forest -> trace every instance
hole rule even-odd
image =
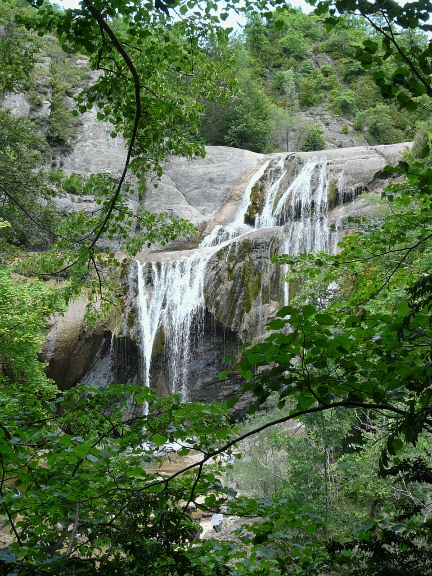
[[[307,15],[284,1],[80,0],[79,7],[65,10],[45,0],[4,0],[0,7],[0,98],[23,93],[30,106],[25,117],[0,108],[0,506],[0,573],[6,576],[131,575],[189,576],[432,575],[432,288],[431,123],[432,74],[431,1],[419,0],[402,6],[393,0],[310,0],[313,11]],[[167,212],[156,215],[141,209],[136,222],[127,201],[133,192],[128,174],[137,178],[139,195],[149,174],[161,175],[167,156],[204,157],[206,145],[227,146],[265,153],[321,150],[334,147],[413,142],[397,166],[385,167],[375,178],[389,180],[372,218],[348,218],[338,253],[285,254],[274,261],[289,270],[284,280],[296,288],[292,298],[269,323],[266,339],[242,347],[219,382],[235,373],[241,383],[237,395],[224,403],[180,402],[178,394],[161,397],[140,384],[82,385],[61,391],[46,375],[42,351],[49,317],[62,313],[83,290],[89,297],[88,325],[121,304],[118,279],[122,266],[105,240],[121,242],[123,253],[133,257],[145,247],[194,234],[192,224]],[[59,157],[72,149],[82,113],[92,109],[126,141],[124,166],[118,180],[104,173],[85,176],[63,173]],[[62,191],[94,196],[98,211],[65,215],[52,200]],[[213,537],[196,539],[200,526],[190,507],[208,516],[222,509],[228,530]],[[167,473],[163,467],[168,457],[183,458],[193,453],[200,457]],[[245,19],[241,29],[232,30],[224,25],[234,11]]]

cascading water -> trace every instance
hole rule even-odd
[[[170,391],[180,393],[184,400],[188,400],[188,378],[192,336],[203,332],[205,308],[204,283],[207,264],[212,256],[224,247],[230,247],[234,240],[255,230],[245,222],[245,216],[250,203],[252,190],[257,182],[264,179],[268,189],[263,207],[255,222],[255,229],[263,229],[278,226],[284,229],[284,240],[281,252],[293,255],[315,251],[329,251],[329,246],[327,161],[323,159],[310,161],[305,164],[298,175],[285,191],[280,190],[286,172],[284,156],[263,164],[250,180],[232,222],[224,226],[216,226],[210,234],[203,239],[199,248],[188,252],[170,253],[171,259],[166,257],[166,253],[160,255],[159,261],[148,261],[154,257],[145,256],[147,262],[137,262],[139,322],[140,320],[143,371],[142,380],[149,387],[152,357],[158,336],[163,333],[166,364],[169,373]],[[288,302],[288,284],[284,283],[284,300]]]
[[[204,237],[200,245],[201,248],[212,247],[216,246],[221,247],[243,233],[250,231],[251,227],[245,223],[245,214],[250,203],[251,193],[254,186],[264,174],[268,167],[271,161],[267,160],[258,170],[249,181],[244,192],[239,206],[236,211],[233,222],[224,226],[220,225],[216,226],[208,236]]]
[[[261,214],[256,221],[256,228],[285,225],[285,233],[281,253],[294,256],[304,253],[324,251],[329,251],[330,228],[328,222],[328,186],[327,163],[325,159],[308,161],[293,181],[277,201],[280,184],[287,172],[283,169],[281,175],[270,188]],[[284,282],[284,303],[289,304],[289,284]],[[284,273],[288,272],[289,266],[285,266]]]
[[[170,391],[180,393],[184,401],[188,396],[188,367],[190,359],[190,346],[192,333],[200,333],[200,329],[203,325],[205,308],[204,297],[204,281],[207,262],[215,252],[252,227],[244,224],[244,214],[249,204],[251,191],[255,183],[261,178],[269,164],[270,160],[263,164],[248,182],[239,207],[236,212],[233,222],[225,226],[216,226],[210,234],[203,239],[199,249],[182,255],[178,260],[151,262],[142,265],[137,260],[138,290],[138,305],[141,337],[143,372],[143,384],[150,387],[150,377],[151,361],[156,337],[161,328],[163,329],[171,389]],[[147,283],[147,273],[150,277]]]
[[[266,195],[265,202],[261,214],[257,215],[255,226],[256,228],[261,229],[271,227],[275,225],[273,212],[275,200],[279,191],[280,184],[286,173],[284,166],[285,157],[282,157],[278,159],[277,171],[280,175],[271,185]]]
[[[213,250],[195,250],[174,261],[147,262],[143,264],[137,261],[138,289],[138,299],[143,365],[143,381],[146,386],[150,386],[150,372],[152,355],[156,338],[162,327],[170,378],[172,385],[170,392],[179,392],[186,401],[187,397],[187,387],[188,365],[190,357],[190,345],[192,330],[199,333],[203,323],[204,305],[204,293],[203,288],[206,263],[213,253]]]

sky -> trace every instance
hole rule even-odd
[[[307,4],[304,0],[291,0],[290,3],[293,7],[298,7],[302,9],[302,10],[306,12],[311,11],[311,6]],[[78,6],[79,0],[55,0],[55,3],[59,4],[66,8],[73,8]]]
[[[290,0],[289,2],[292,7],[300,8],[307,13],[312,11],[313,7],[306,3],[305,0]],[[52,2],[60,5],[66,8],[74,8],[78,6],[80,0],[51,0]],[[232,17],[228,18],[224,25],[228,27],[237,27],[238,23],[242,21],[242,18],[233,13]]]

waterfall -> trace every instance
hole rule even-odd
[[[284,166],[285,158],[283,157],[278,159],[277,171],[280,175],[271,185],[266,195],[264,205],[261,214],[257,216],[255,227],[261,229],[274,226],[275,224],[273,212],[275,200],[282,180],[287,172]]]
[[[137,262],[138,292],[138,309],[142,354],[142,378],[144,386],[150,386],[151,365],[155,347],[163,349],[158,340],[164,338],[163,346],[170,385],[170,392],[179,392],[184,400],[188,400],[189,366],[194,347],[191,338],[203,333],[205,309],[204,282],[207,264],[214,254],[254,228],[245,223],[245,218],[251,199],[251,193],[258,180],[265,183],[267,190],[262,209],[255,222],[255,229],[264,229],[276,226],[284,230],[284,241],[280,251],[293,256],[314,251],[329,251],[328,199],[328,186],[327,161],[323,159],[309,161],[304,165],[295,179],[285,190],[280,189],[286,175],[285,156],[265,162],[248,182],[232,222],[224,226],[218,225],[202,241],[198,249],[174,253],[163,253],[158,255],[158,261],[151,261],[154,256],[147,255],[143,263]],[[289,284],[284,282],[284,301],[289,301]],[[338,186],[338,193],[342,194],[343,183],[342,176]]]
[[[280,185],[286,173],[284,166],[284,158],[279,159],[280,175],[270,187],[266,197],[262,212],[256,219],[256,228],[261,228],[284,225],[284,242],[279,253],[296,256],[302,253],[325,251],[329,250],[330,231],[328,221],[328,186],[327,161],[323,159],[310,161],[305,164],[297,176],[284,192],[278,197],[280,193]],[[284,282],[284,303],[289,304],[289,284]],[[344,182],[340,180],[338,188],[339,195]],[[290,266],[284,266],[284,273],[288,272]]]
[[[233,221],[225,226],[219,225],[214,228],[210,234],[203,239],[200,245],[202,248],[226,245],[226,244],[243,233],[251,230],[251,227],[245,223],[245,215],[250,202],[251,193],[254,186],[264,174],[272,160],[268,160],[257,170],[248,182],[239,205],[236,211]]]
[[[150,387],[150,370],[152,353],[157,332],[160,328],[161,324],[164,300],[165,300],[166,286],[167,268],[162,266],[158,266],[154,263],[142,265],[137,260],[138,303],[138,308],[140,332],[143,370],[143,380],[146,387]],[[146,278],[147,266],[150,266],[151,278],[151,287],[147,288]]]
[[[278,200],[275,208],[271,210],[275,203],[279,185],[285,174],[284,171],[276,182],[272,185],[261,215],[257,220],[256,228],[285,225],[286,233],[284,250],[291,255],[297,255],[302,252],[325,251],[328,247],[329,228],[327,219],[328,205],[327,199],[328,191],[327,160],[319,160],[306,163],[298,175]]]
[[[183,253],[179,259],[172,261],[164,260],[142,264],[137,260],[138,294],[138,304],[143,370],[143,384],[150,387],[150,375],[152,356],[157,335],[163,329],[171,390],[180,394],[185,402],[188,397],[188,371],[191,354],[191,334],[202,332],[205,311],[204,292],[204,282],[206,265],[213,254],[243,233],[251,230],[251,227],[244,223],[245,213],[250,201],[251,192],[255,184],[264,174],[270,162],[269,159],[253,174],[246,187],[232,222],[225,226],[216,226],[210,234],[203,239],[198,249],[187,254]]]

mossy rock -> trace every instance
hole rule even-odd
[[[327,201],[328,205],[330,209],[334,208],[339,202],[339,198],[337,182],[333,179],[331,179],[328,186]]]
[[[132,306],[129,311],[127,318],[127,326],[130,331],[137,323],[137,318],[138,312],[136,307]]]
[[[250,313],[253,303],[259,295],[261,291],[261,287],[262,279],[261,274],[257,271],[251,270],[251,265],[247,265],[243,268],[244,272],[244,305],[246,313]]]
[[[263,179],[257,181],[252,188],[250,198],[250,203],[246,211],[245,218],[247,224],[254,225],[256,218],[262,211],[265,201],[265,194],[266,188]]]
[[[159,354],[163,354],[165,349],[165,335],[164,331],[162,327],[160,327],[157,332],[153,343],[152,356],[153,357],[155,357],[159,355]]]

